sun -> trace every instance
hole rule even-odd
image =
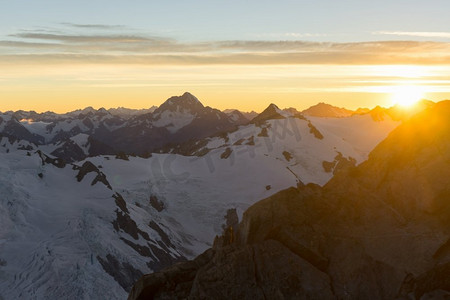
[[[394,87],[394,89],[391,94],[392,103],[395,105],[399,105],[404,107],[407,108],[412,106],[418,102],[420,100],[424,98],[424,89],[419,86],[411,86],[413,85],[408,86],[404,85],[406,86],[400,86]]]

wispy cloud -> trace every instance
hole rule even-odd
[[[128,28],[124,25],[115,25],[95,24],[80,24],[74,23],[64,22],[59,24],[63,25],[76,28],[89,29],[111,30],[118,29],[123,29]]]
[[[299,40],[269,41],[265,40],[255,41],[251,40],[188,42],[184,42],[165,37],[137,34],[60,34],[37,31],[33,32],[21,32],[9,34],[8,39],[0,40],[0,63],[27,63],[44,61],[48,63],[58,63],[139,64],[173,65],[238,64],[261,65],[286,64],[442,64],[450,64],[450,43],[446,42],[411,41],[384,41],[345,43],[317,42]]]
[[[322,37],[327,36],[327,34],[311,33],[303,33],[291,32],[287,32],[289,33],[284,33],[284,36],[291,37],[299,38],[314,37]]]
[[[324,37],[328,36],[327,34],[319,33],[298,32],[286,32],[284,33],[268,33],[260,34],[256,35],[256,37],[261,38],[279,38],[283,39],[290,38],[288,39],[309,38],[320,37]]]
[[[372,33],[372,34],[379,35],[388,35],[401,36],[416,37],[437,38],[450,38],[450,32],[417,32],[397,31],[377,31]]]
[[[17,37],[25,39],[61,41],[59,42],[75,43],[134,43],[154,41],[162,42],[163,41],[168,41],[171,39],[156,37],[145,37],[133,35],[67,35],[61,34],[39,33],[33,32],[35,33],[21,33],[9,35],[12,37]]]
[[[85,63],[94,64],[128,64],[151,65],[272,65],[319,64],[342,65],[415,64],[440,65],[445,64],[450,64],[450,55],[434,57],[420,57],[408,56],[400,54],[386,56],[382,53],[377,54],[363,53],[325,52],[311,53],[270,53],[266,54],[258,53],[230,54],[179,54],[121,55],[95,54],[41,54],[1,55],[0,62],[7,64],[36,63],[54,63],[81,64]]]
[[[18,48],[39,49],[43,48],[50,49],[55,49],[63,47],[63,45],[56,43],[42,43],[34,42],[20,41],[4,40],[0,40],[0,48],[3,47]]]

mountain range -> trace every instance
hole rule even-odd
[[[409,116],[397,114],[397,109],[377,108],[366,113],[354,113],[346,117],[306,115],[294,109],[280,109],[274,103],[250,120],[241,112],[234,110],[223,112],[204,106],[192,94],[172,97],[151,112],[96,110],[89,108],[61,115],[52,113],[10,112],[1,114],[0,135],[0,299],[73,298],[123,299],[143,274],[159,271],[176,263],[193,259],[201,253],[238,245],[225,245],[226,228],[233,227],[236,233],[239,220],[244,224],[253,204],[265,198],[278,197],[278,192],[298,190],[300,194],[322,194],[320,185],[327,189],[338,176],[344,181],[378,149],[380,143],[402,123],[411,122]],[[420,109],[434,108],[434,103],[426,103]]]
[[[143,156],[148,156],[153,152],[166,151],[175,145],[188,144],[200,139],[235,130],[241,125],[253,123],[261,116],[253,111],[248,113],[230,109],[223,111],[204,106],[195,96],[187,92],[180,96],[175,96],[168,99],[160,106],[140,110],[123,108],[109,109],[100,108],[96,110],[91,107],[62,114],[57,114],[52,112],[38,113],[31,111],[10,111],[0,114],[0,137],[7,137],[11,142],[18,141],[29,142],[28,148],[40,149],[50,155],[63,159],[68,162],[75,162],[87,157],[104,154],[109,155],[121,153]],[[324,103],[320,103],[301,112],[293,108],[282,110],[288,114],[296,114],[311,117],[341,118],[361,114],[369,114],[375,119],[383,119],[386,114],[395,120],[403,120],[405,112],[397,107],[387,108],[377,107],[373,110],[361,109],[354,111],[336,107]],[[431,102],[424,102],[420,110],[433,104]]]
[[[238,112],[227,114],[212,108],[203,106],[198,99],[189,93],[185,93],[181,96],[168,98],[159,108],[137,111],[124,109],[108,110],[102,108],[97,110],[90,107],[65,114],[25,112],[26,111],[8,112],[0,115],[0,135],[10,138],[29,141],[37,146],[42,146],[49,153],[69,161],[79,161],[85,152],[89,157],[100,154],[115,154],[121,152],[125,152],[130,154],[145,155],[169,143],[177,143],[184,142],[190,139],[201,138],[223,131],[229,130],[249,121]],[[86,142],[82,145],[76,144],[77,140],[85,140],[87,135],[90,147],[86,147]],[[78,148],[73,145],[74,141]]]

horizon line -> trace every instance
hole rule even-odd
[[[72,113],[78,111],[82,111],[88,109],[92,109],[96,111],[105,110],[109,112],[110,110],[119,109],[133,110],[135,111],[148,110],[153,108],[157,109],[172,97],[179,97],[182,95],[172,95],[161,103],[160,105],[153,105],[149,107],[133,108],[123,106],[111,107],[107,107],[101,106],[97,108],[92,105],[87,106],[83,108],[79,108],[62,112],[60,112],[49,110],[37,110],[33,109],[27,110],[22,109],[12,110],[8,110],[4,111],[0,110],[0,114],[5,114],[11,112],[15,113],[20,111],[27,112],[34,112],[38,114],[53,113],[58,115],[62,115]],[[372,110],[378,107],[389,109],[398,105],[399,104],[383,105],[379,104],[375,105],[371,108],[367,107],[359,107],[355,109],[351,109],[344,106],[337,106],[329,103],[325,101],[318,101],[317,103],[306,108],[301,110],[298,110],[297,107],[289,106],[290,107],[279,108],[282,110],[294,108],[295,109],[301,112],[317,105],[322,104],[326,104],[337,108],[349,110],[355,112],[360,109],[367,109]],[[237,108],[229,108],[221,109],[206,105],[196,97],[200,102],[203,106],[218,110],[222,112],[229,110],[236,110],[243,113],[250,113],[254,112],[259,114],[265,110],[268,107],[273,104],[277,106],[276,102],[270,102],[270,104],[261,111],[251,110],[252,111],[241,110]],[[436,101],[431,100],[426,98],[422,98],[417,102],[428,101],[437,103],[450,100],[450,99],[443,99]],[[185,93],[189,93],[195,97],[196,96],[186,91]]]

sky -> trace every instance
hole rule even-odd
[[[232,108],[261,111],[271,102],[279,106],[303,109],[319,102],[355,109],[359,107],[391,106],[400,96],[421,97],[437,101],[450,98],[450,2],[434,0],[426,1],[343,1],[327,0],[305,1],[147,1],[48,1],[0,0],[0,111],[23,109],[27,110],[64,112],[88,106],[109,108],[114,107],[145,108],[160,104],[173,95],[180,95],[187,90],[195,95],[206,105],[221,109]]]

